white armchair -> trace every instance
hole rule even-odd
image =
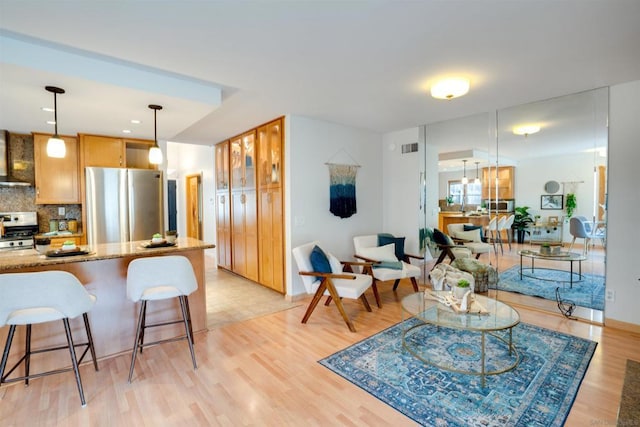
[[[319,242],[315,241],[297,247],[292,250],[293,255],[307,293],[314,295],[305,313],[301,323],[306,324],[323,295],[328,296],[325,306],[333,300],[348,327],[353,332],[357,332],[342,304],[342,298],[360,299],[368,312],[372,311],[364,292],[372,286],[373,280],[371,274],[360,274],[343,272],[344,266],[358,265],[366,270],[371,267],[370,263],[340,261],[327,251],[321,250],[327,259],[326,268],[321,268],[327,272],[319,272],[319,268],[314,268],[312,261],[312,256],[315,247],[321,248]],[[317,251],[313,256],[317,256]]]
[[[480,231],[480,229],[469,230],[465,231],[464,226],[474,226],[470,223],[462,223],[454,224],[456,223],[447,225],[449,236],[463,246],[469,249],[477,260],[481,254],[490,253],[492,245],[482,242]]]
[[[416,280],[421,274],[421,269],[410,263],[410,258],[422,260],[423,257],[404,253],[404,238],[397,238],[385,235],[382,242],[395,242],[379,246],[379,236],[375,234],[371,235],[357,236],[353,238],[355,251],[354,258],[373,263],[372,269],[373,281],[372,287],[378,307],[382,307],[377,287],[378,282],[394,281],[393,290],[396,291],[401,279],[409,279],[415,292],[419,291],[418,285]]]

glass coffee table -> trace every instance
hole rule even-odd
[[[423,362],[447,371],[480,376],[484,388],[486,375],[497,375],[514,369],[520,363],[520,357],[512,339],[512,328],[521,322],[519,313],[509,305],[497,300],[480,295],[474,294],[475,301],[480,305],[471,305],[472,313],[458,313],[444,304],[431,298],[450,295],[450,291],[427,291],[427,298],[424,292],[414,293],[402,298],[402,319],[414,317],[418,322],[403,331],[402,340],[402,346],[414,356]],[[473,368],[463,369],[455,366],[455,360],[433,360],[424,349],[430,343],[421,341],[416,342],[410,339],[411,335],[419,329],[429,325],[435,325],[438,332],[442,328],[454,329],[475,332],[479,334],[480,346],[479,365]],[[497,339],[496,343],[507,349],[504,353],[504,360],[495,360],[503,356],[493,354],[487,355],[487,334]],[[487,356],[496,365],[495,369],[487,370],[486,366]],[[481,306],[486,313],[481,314],[476,311]],[[507,331],[502,334],[497,334],[498,331]]]
[[[526,250],[522,250],[517,253],[520,255],[520,281],[523,277],[528,277],[540,280],[551,281],[565,283],[569,283],[571,289],[574,282],[581,282],[584,278],[582,274],[582,262],[587,258],[582,254],[570,252],[561,252],[557,253],[543,254],[537,251]],[[566,280],[555,278],[545,278],[536,273],[535,263],[535,259],[558,262],[569,262],[569,271],[551,268],[537,268],[537,270],[559,271],[569,274]],[[523,266],[523,258],[531,258],[531,267],[525,269]],[[578,262],[578,272],[574,273],[574,262]]]

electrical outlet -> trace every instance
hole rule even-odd
[[[605,297],[606,301],[613,302],[615,301],[615,291],[613,290],[608,289],[607,291],[606,289],[606,295]]]
[[[60,216],[64,216],[66,214],[66,210],[65,207],[58,207],[58,215]]]

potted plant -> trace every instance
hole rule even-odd
[[[453,296],[458,299],[462,299],[463,298],[465,293],[469,290],[470,284],[466,279],[460,279],[457,283],[453,290]]]
[[[551,248],[549,243],[543,243],[541,246],[540,250],[540,254],[546,255],[550,255],[551,253]]]
[[[517,238],[517,243],[524,243],[524,238],[525,232],[529,232],[527,230],[528,225],[533,223],[534,221],[531,215],[528,211],[529,207],[526,206],[521,207],[515,207],[514,221],[512,227],[513,230],[517,232],[516,234]]]
[[[447,206],[451,206],[454,202],[454,199],[452,195],[448,195],[450,196],[447,196],[445,200],[446,200]]]
[[[567,218],[571,218],[572,215],[577,206],[576,195],[573,193],[568,193],[566,197],[566,200],[565,205],[567,214]]]

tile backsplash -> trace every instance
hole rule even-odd
[[[35,187],[0,187],[0,212],[37,212],[39,230],[41,233],[49,231],[49,220],[61,218],[64,216],[58,215],[58,207],[64,207],[66,211],[64,218],[69,219],[76,219],[78,222],[78,229],[82,231],[81,216],[81,205],[35,205]],[[15,134],[10,134],[11,144],[19,143],[22,150],[26,153],[31,153],[31,159],[26,158],[26,162],[33,161],[33,139],[32,135]]]

